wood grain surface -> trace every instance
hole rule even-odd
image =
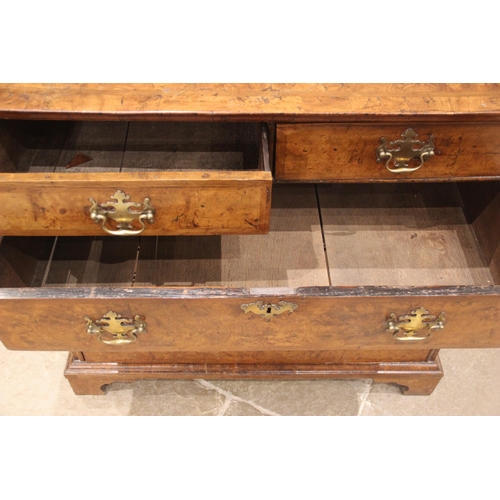
[[[171,290],[160,288],[145,290],[152,298],[141,297],[140,288],[115,289],[113,296],[108,299],[96,298],[96,288],[66,288],[64,295],[58,292],[52,300],[39,298],[29,289],[22,293],[22,298],[15,298],[4,289],[0,293],[0,313],[6,322],[0,333],[0,339],[7,348],[19,350],[44,350],[141,352],[146,351],[193,352],[311,350],[319,351],[372,349],[376,350],[395,349],[400,350],[453,348],[500,347],[500,334],[497,326],[500,295],[496,289],[492,294],[477,294],[473,288],[469,288],[470,294],[458,294],[449,289],[448,295],[433,295],[431,289],[425,294],[407,288],[404,294],[394,291],[385,296],[366,293],[355,297],[342,295],[343,289],[332,290],[324,289],[315,294],[304,295],[299,291],[292,293],[291,289],[276,290],[273,295],[262,294],[257,291],[228,289],[230,295],[218,294],[207,288],[198,290],[197,294],[190,295],[182,288]],[[99,342],[95,335],[86,334],[85,315],[97,320],[111,309],[129,318],[139,315],[147,322],[147,333],[140,334],[135,343],[119,346],[111,346]],[[421,341],[407,342],[399,341],[386,331],[385,323],[390,313],[403,316],[420,307],[424,307],[433,315],[446,314],[446,323],[444,329]],[[260,300],[276,304],[281,300],[298,304],[296,311],[279,315],[268,322],[253,313],[245,314],[240,306]]]
[[[490,183],[462,183],[458,184],[458,188],[465,206],[465,212],[468,218],[468,222],[473,226],[481,249],[485,260],[496,283],[500,283],[500,227],[499,223],[500,205],[500,182],[492,182]]]
[[[232,171],[257,170],[259,162],[259,147],[261,132],[260,124],[250,123],[193,123],[179,122],[175,123],[157,122],[130,122],[125,148],[122,171],[141,170],[151,171],[160,170],[197,170],[201,171],[224,170]]]
[[[405,395],[430,395],[444,374],[438,357],[431,361],[423,362],[370,362],[299,364],[265,364],[235,363],[227,364],[205,363],[152,363],[136,364],[111,362],[107,363],[82,361],[77,354],[70,354],[66,366],[65,375],[76,395],[104,395],[108,385],[115,382],[130,382],[143,379],[275,379],[289,380],[298,379],[362,379],[371,378],[376,382],[397,384]]]
[[[71,124],[70,122],[58,121],[0,120],[0,172],[4,173],[47,172],[53,172],[59,161]]]
[[[500,294],[473,232],[473,212],[467,221],[457,187],[449,184],[410,184],[404,186],[382,185],[318,186],[319,207],[314,185],[278,186],[271,234],[249,238],[228,236],[203,239],[161,238],[68,238],[46,239],[43,248],[31,245],[29,239],[3,238],[1,258],[3,286],[21,286],[0,289],[0,313],[9,318],[0,335],[8,348],[114,352],[118,348],[104,345],[85,332],[83,318],[88,315],[98,320],[110,308],[130,318],[139,313],[148,322],[148,330],[133,345],[121,347],[118,352],[196,352],[319,351],[370,349],[437,349],[447,347],[500,347],[497,323]],[[384,330],[388,314],[404,315],[421,306],[434,315],[446,313],[446,327],[420,342],[401,342]],[[281,299],[299,305],[295,312],[278,315],[269,322],[252,313],[244,314],[240,306],[251,302],[278,303]],[[29,275],[38,287],[30,288]]]
[[[41,286],[46,287],[77,287],[86,284],[93,286],[105,286],[112,283],[117,287],[129,287],[133,285],[134,275],[140,239],[137,235],[128,238],[80,237],[58,237],[48,263],[43,282]]]
[[[415,124],[409,121],[403,125],[333,125],[319,124],[277,125],[276,178],[281,180],[308,181],[318,180],[335,181],[358,181],[381,180],[389,181],[438,179],[446,181],[466,178],[493,177],[500,177],[500,143],[499,124],[472,124],[468,125],[427,123]],[[382,136],[389,142],[399,140],[407,128],[412,128],[418,135],[418,140],[426,143],[432,134],[436,154],[415,171],[407,173],[396,173],[388,171],[384,161],[379,163],[376,154]],[[411,168],[417,167],[420,162],[416,159],[409,164]]]
[[[308,286],[329,286],[329,281],[322,239],[321,228],[314,185],[302,186],[276,186],[273,193],[270,230],[268,235],[207,237],[202,239],[185,237],[174,237],[142,238],[136,276],[136,285],[184,286],[195,285],[243,287]]]
[[[0,171],[6,173],[62,172],[141,171],[244,171],[271,170],[262,164],[264,159],[269,164],[269,151],[265,127],[257,123],[131,122],[54,121],[4,120],[0,121]]]
[[[500,120],[500,84],[494,84],[257,84],[31,84],[0,84],[0,117],[10,117],[64,119],[90,119],[97,120],[122,119],[201,120],[272,120],[284,122],[299,121],[379,120],[385,117],[405,117],[412,116],[417,120],[429,117],[444,120]]]
[[[490,285],[495,283],[475,233],[474,226],[467,221],[459,192],[454,184],[385,184],[319,185],[318,190],[326,248],[332,285],[362,286],[371,285],[406,286],[478,285]]]
[[[109,172],[80,173],[30,174],[0,174],[0,202],[4,208],[0,214],[0,234],[44,236],[49,235],[107,235],[90,217],[91,197],[101,204],[110,201],[116,190],[120,189],[131,197],[131,201],[142,203],[147,196],[156,211],[154,224],[147,223],[143,234],[194,234],[198,235],[215,234],[260,234],[268,232],[272,177],[269,172],[124,172],[117,174]]]
[[[259,122],[278,123],[276,140],[271,126],[271,148],[277,148],[277,176],[283,180],[360,181],[489,179],[499,177],[500,84],[0,84],[0,118],[9,119],[9,134],[0,122],[0,220],[1,234],[56,235],[35,240],[3,237],[0,252],[0,313],[3,319],[0,339],[10,349],[73,351],[65,374],[78,394],[101,393],[102,384],[146,378],[218,377],[237,378],[366,378],[405,385],[409,393],[430,394],[443,374],[436,351],[441,348],[500,347],[497,316],[500,306],[498,242],[498,188],[482,189],[408,185],[306,186],[276,191],[270,236],[234,236],[268,231],[271,185],[266,139],[260,148],[258,171],[236,157],[228,142],[214,140],[208,151],[186,151],[177,139],[165,140],[169,130],[185,132],[191,122],[203,129],[212,122]],[[144,234],[198,235],[202,237],[163,237],[104,238],[88,216],[89,196],[107,202],[117,188],[139,201],[148,196],[157,210],[155,226],[148,226]],[[424,141],[430,132],[435,136],[436,155],[418,171],[395,177],[373,159],[382,135],[393,141],[410,125]],[[110,347],[86,332],[85,315],[97,319],[111,309],[131,318],[139,313],[148,326],[133,344]],[[435,315],[445,312],[446,326],[422,341],[402,342],[385,330],[388,314],[404,315],[421,306]],[[258,315],[243,312],[241,305],[259,301],[273,305],[282,300],[298,305],[294,312],[277,315],[268,322]],[[14,119],[31,120],[27,143],[20,144]],[[166,161],[174,170],[205,167],[203,172],[161,172]],[[95,237],[66,238],[60,235],[76,233]],[[99,123],[78,125],[82,119]],[[215,156],[221,171],[213,170]]]
[[[99,122],[98,124],[90,122],[73,122],[68,128],[67,135],[55,172],[119,172],[121,168],[128,128],[128,122]],[[79,163],[75,159],[77,155],[85,156],[84,160],[89,160]],[[72,162],[77,164],[73,167]]]
[[[2,120],[0,124],[0,202],[3,208],[0,218],[0,235],[107,235],[105,231],[90,218],[91,197],[100,205],[109,201],[118,189],[124,191],[133,202],[141,203],[148,197],[156,211],[154,224],[146,223],[145,234],[262,234],[268,232],[272,177],[270,172],[266,131],[258,124],[197,123],[177,124],[162,124],[115,122],[25,122]],[[109,220],[107,227],[115,230],[116,224]],[[133,229],[141,229],[137,219]]]
[[[397,362],[425,362],[435,358],[438,351],[434,350],[430,351],[425,349],[408,351],[394,350],[369,350],[363,351],[355,350],[315,351],[292,350],[272,351],[253,351],[243,352],[239,351],[205,352],[195,352],[191,351],[179,352],[141,352],[131,353],[88,351],[78,353],[78,359],[89,362],[106,363],[114,362],[127,364],[176,363],[243,364],[259,363],[264,364],[307,364],[314,365],[324,363]]]

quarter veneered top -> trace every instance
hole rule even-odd
[[[0,117],[8,118],[71,119],[114,120],[118,119],[207,120],[244,120],[307,121],[350,121],[363,119],[369,121],[402,117],[414,117],[422,119],[468,119],[496,121],[500,119],[500,84],[0,84]]]

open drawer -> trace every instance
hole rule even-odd
[[[500,308],[499,227],[500,183],[489,182],[472,184],[436,184],[323,186],[301,185],[276,186],[270,234],[247,238],[243,236],[92,238],[85,237],[31,238],[4,237],[0,247],[0,310],[3,320],[0,330],[0,340],[10,349],[112,352],[235,353],[263,351],[402,350],[421,350],[451,347],[500,347],[500,334],[497,327]]]
[[[0,235],[79,235],[94,236],[111,234],[124,235],[166,235],[261,234],[268,232],[272,181],[269,165],[269,150],[265,125],[248,123],[88,122],[0,120]]]

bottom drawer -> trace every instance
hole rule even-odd
[[[448,347],[500,347],[500,334],[496,326],[500,307],[500,288],[498,266],[498,224],[490,224],[498,215],[499,183],[472,185],[347,186],[280,186],[276,191],[269,235],[251,236],[92,238],[26,238],[4,237],[0,247],[0,313],[3,319],[0,338],[9,349],[137,353],[143,352],[186,353],[206,353],[207,357],[222,353],[243,359],[251,352],[325,352],[337,350],[427,350]]]

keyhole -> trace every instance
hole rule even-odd
[[[267,314],[271,314],[271,307],[268,307],[267,310]]]

